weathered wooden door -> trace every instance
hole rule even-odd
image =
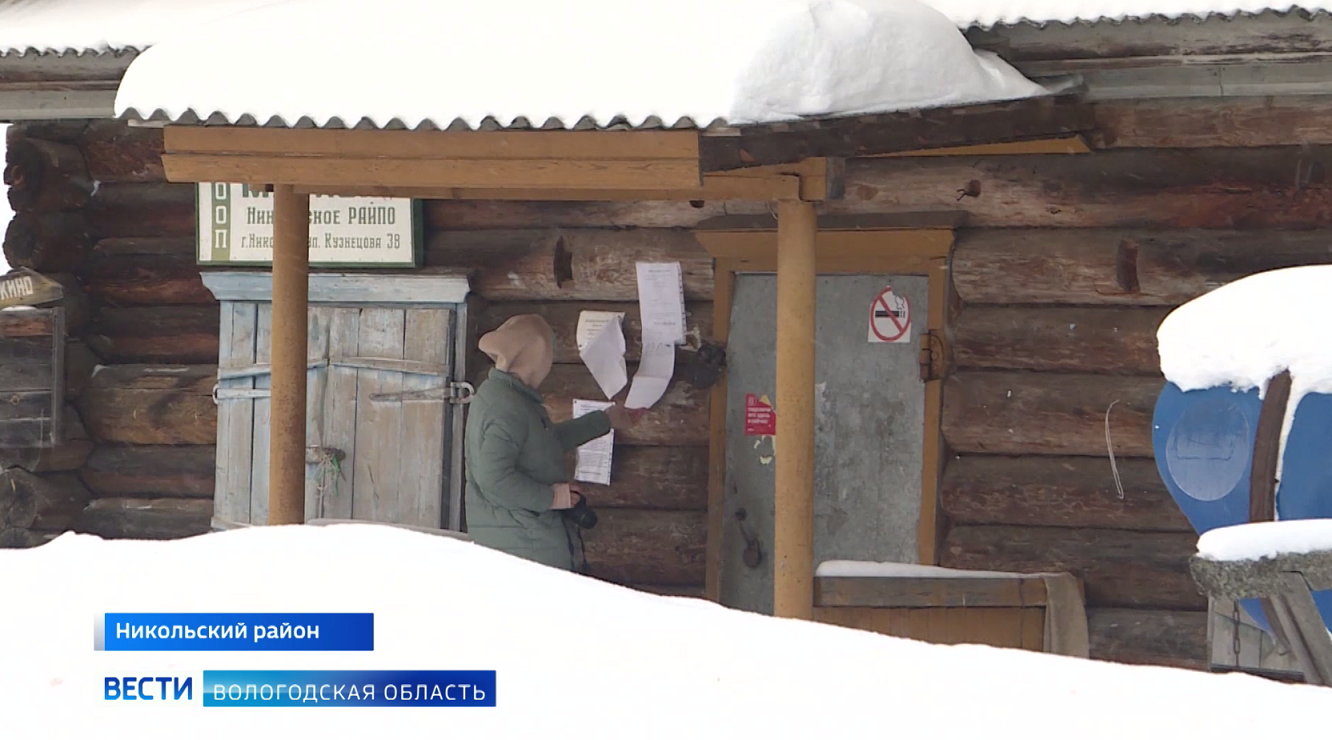
[[[313,305],[309,311],[306,518],[356,519],[441,528],[447,526],[451,455],[450,432],[454,410],[450,404],[455,321],[450,307]],[[223,521],[262,524],[268,520],[269,387],[271,348],[271,303],[226,302],[221,309],[216,516]]]

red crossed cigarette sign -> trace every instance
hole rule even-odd
[[[872,302],[870,310],[868,339],[870,343],[904,343],[910,341],[911,313],[909,300],[904,297],[896,295],[889,285]]]

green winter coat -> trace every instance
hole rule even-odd
[[[545,411],[542,395],[508,373],[493,369],[470,401],[465,434],[467,532],[476,542],[510,554],[566,570],[576,569],[573,545],[574,527],[557,511],[551,509],[554,484],[570,482],[566,453],[611,431],[608,415],[600,411],[554,425]]]

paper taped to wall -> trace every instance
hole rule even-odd
[[[576,333],[576,345],[580,352],[594,339],[602,332],[606,325],[617,320],[622,330],[625,314],[622,312],[594,311],[584,310],[580,312]]]
[[[580,446],[577,450],[577,457],[574,480],[609,486],[613,459],[614,431],[604,436]],[[572,413],[575,418],[597,411],[603,411],[611,407],[613,403],[578,399],[574,399]]]
[[[642,350],[642,359],[625,402],[625,407],[631,409],[646,409],[652,407],[664,394],[672,379],[675,359],[675,345],[661,342],[649,343],[645,341]]]
[[[637,267],[637,279],[643,331],[642,344],[642,360],[632,383],[625,406],[632,409],[646,409],[658,402],[670,384],[674,371],[675,347],[685,342],[686,327],[682,271],[679,263],[656,263],[638,262]]]
[[[584,312],[580,317],[578,331],[578,342],[581,358],[607,399],[611,399],[624,388],[628,381],[627,368],[624,357],[626,346],[621,324],[623,314],[596,312],[604,315],[585,322],[586,315],[594,312]],[[584,327],[598,327],[595,333],[584,341]]]

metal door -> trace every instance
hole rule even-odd
[[[815,511],[814,550],[816,563],[834,559],[913,563],[918,561],[917,536],[922,490],[925,388],[917,361],[928,308],[928,278],[917,276],[837,275],[817,279]],[[772,552],[775,455],[781,455],[780,440],[758,434],[760,426],[746,427],[746,398],[752,396],[775,403],[776,281],[773,275],[736,275],[728,349],[727,480],[723,534],[721,599],[727,606],[765,613],[772,613]],[[897,343],[871,342],[870,318],[878,296],[890,285],[894,294],[907,300],[911,315],[908,340]],[[746,562],[745,547],[756,541],[763,555],[756,567]]]

